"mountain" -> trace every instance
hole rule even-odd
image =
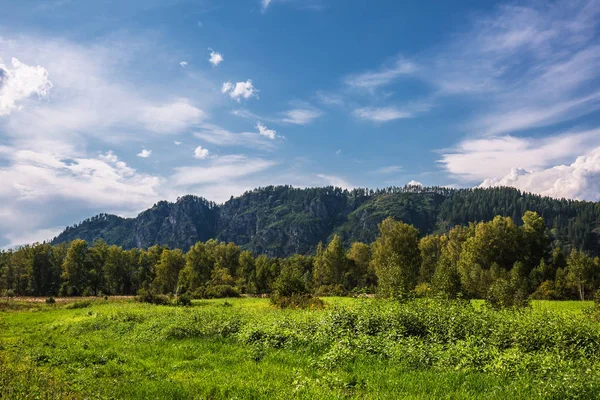
[[[53,240],[52,244],[71,241],[78,238],[91,242],[98,239],[127,248],[144,247],[161,244],[186,250],[196,242],[215,238],[222,241],[233,242],[254,253],[272,256],[286,256],[296,253],[305,254],[313,252],[319,241],[327,241],[334,234],[339,234],[347,244],[356,241],[371,243],[377,235],[377,224],[389,216],[413,225],[424,234],[445,232],[455,225],[490,220],[496,215],[511,216],[519,225],[521,216],[528,210],[535,211],[542,216],[556,245],[582,248],[596,255],[600,254],[600,203],[549,198],[522,192],[512,188],[464,189],[411,186],[375,190],[357,189],[350,191],[332,187],[299,189],[288,186],[271,186],[252,190],[219,205],[196,196],[183,196],[173,203],[162,201],[131,219],[102,213],[67,229]]]

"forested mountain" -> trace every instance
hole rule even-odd
[[[414,225],[421,235],[446,232],[456,225],[466,225],[470,222],[487,221],[498,215],[511,217],[516,224],[522,224],[521,218],[527,210],[538,212],[550,229],[549,234],[555,246],[580,248],[596,255],[600,255],[600,203],[554,199],[526,193],[510,188],[466,189],[408,186],[375,190],[357,189],[350,191],[332,187],[299,189],[288,186],[271,186],[252,190],[219,205],[195,196],[183,196],[174,203],[162,201],[133,218],[123,218],[113,215],[101,214],[68,228],[53,240],[52,244],[68,242],[79,238],[91,243],[98,239],[127,248],[145,248],[158,244],[186,250],[196,242],[215,238],[221,241],[232,242],[254,253],[280,257],[295,254],[313,254],[319,241],[327,242],[334,234],[340,235],[346,245],[356,241],[369,243],[375,240],[378,231],[377,224],[388,217]]]

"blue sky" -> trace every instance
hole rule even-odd
[[[600,80],[599,1],[530,2],[289,0],[199,1],[171,0],[121,1],[0,1],[0,197],[0,246],[11,246],[50,238],[66,226],[102,211],[131,217],[161,199],[173,200],[189,192],[219,202],[255,187],[269,185],[368,187],[401,186],[410,182],[457,187],[505,185],[555,197],[600,201]]]

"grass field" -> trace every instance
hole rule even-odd
[[[421,300],[400,304],[371,299],[327,298],[325,310],[281,310],[271,307],[268,300],[255,298],[197,301],[188,308],[139,304],[127,298],[58,303],[50,305],[25,299],[0,303],[0,398],[132,398],[141,399],[354,398],[377,399],[484,398],[488,399],[571,398],[600,398],[600,325],[584,311],[593,305],[583,302],[534,302],[530,310],[519,312],[489,310],[477,302],[442,302]]]

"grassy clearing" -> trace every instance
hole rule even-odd
[[[70,305],[16,302],[0,311],[0,398],[154,398],[158,399],[219,398],[415,398],[504,398],[596,398],[600,390],[600,327],[585,314],[579,304],[568,302],[534,302],[531,310],[522,312],[492,311],[464,302],[444,303],[418,300],[407,304],[397,304],[371,299],[328,298],[326,310],[279,310],[271,307],[267,299],[194,300],[193,307],[186,308],[140,304],[127,299],[95,300],[75,308]]]

